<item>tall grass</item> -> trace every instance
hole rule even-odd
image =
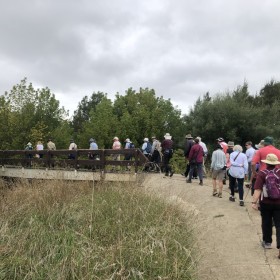
[[[0,279],[194,279],[195,265],[192,251],[193,237],[192,229],[188,224],[183,213],[173,205],[167,204],[156,198],[144,194],[140,188],[125,184],[100,184],[93,187],[92,183],[84,183],[49,181],[23,182],[14,183],[12,188],[7,188],[5,183],[1,180],[0,251]]]

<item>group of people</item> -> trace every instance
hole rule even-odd
[[[244,180],[248,180],[248,185],[252,190],[252,208],[261,212],[262,224],[262,231],[263,235],[262,246],[266,249],[271,249],[272,237],[272,232],[273,222],[276,229],[276,245],[279,250],[278,258],[280,259],[280,168],[280,150],[273,146],[274,142],[272,137],[268,136],[261,140],[259,144],[254,148],[251,141],[245,143],[246,150],[245,154],[241,145],[234,145],[234,142],[230,141],[226,144],[223,138],[218,138],[216,148],[212,155],[211,167],[213,187],[213,196],[222,197],[223,181],[226,175],[229,179],[230,193],[229,202],[235,202],[235,189],[237,184],[240,206],[244,206]]]
[[[44,146],[41,140],[39,140],[36,145],[35,148],[36,151],[38,151],[38,154],[36,154],[36,157],[41,158],[43,158],[43,153],[39,151],[43,151],[44,150]],[[47,149],[50,150],[56,150],[56,146],[54,142],[53,142],[51,138],[49,138],[47,142]],[[32,150],[34,149],[32,143],[30,142],[28,142],[25,147],[25,150]],[[32,157],[32,154],[27,155],[30,157]]]

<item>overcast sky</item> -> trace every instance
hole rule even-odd
[[[219,92],[232,91],[246,80],[251,94],[255,94],[271,79],[280,80],[280,15],[280,0],[274,0],[141,0],[26,0],[15,0],[5,1],[1,0],[0,5],[0,69],[1,73],[0,92],[2,94],[25,77],[36,87],[49,87],[61,104],[72,114],[83,97],[98,91],[106,92],[112,100],[117,92],[123,95],[130,86],[136,90],[140,88],[153,88],[157,95],[171,100],[185,114],[198,98],[209,91],[211,96]]]

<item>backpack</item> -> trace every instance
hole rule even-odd
[[[263,191],[264,197],[267,197],[271,199],[280,199],[280,179],[278,175],[276,174],[279,169],[274,169],[272,170],[263,170],[262,173],[263,171],[266,175],[265,180],[265,186],[263,187]]]
[[[152,146],[150,142],[147,142],[147,146],[145,150],[148,154],[150,154],[152,149]]]
[[[134,143],[131,142],[129,146],[130,149],[134,149],[135,147]]]

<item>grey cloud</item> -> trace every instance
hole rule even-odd
[[[145,87],[154,88],[157,94],[169,98],[185,110],[194,103],[197,98],[209,90],[211,94],[229,89],[234,89],[246,79],[249,84],[249,89],[253,94],[272,78],[279,79],[280,62],[276,59],[279,55],[279,43],[278,28],[280,21],[278,14],[280,4],[277,0],[260,1],[223,0],[185,1],[181,0],[175,1],[168,0],[136,1],[125,0],[105,1],[98,0],[66,1],[24,1],[15,0],[0,4],[1,11],[0,26],[1,41],[0,50],[0,69],[5,75],[0,82],[0,92],[7,90],[25,76],[31,83],[48,87],[58,96],[62,103],[73,107],[67,108],[72,111],[76,108],[69,103],[69,97],[77,103],[83,96],[99,90],[110,93],[111,98],[117,92],[123,93],[129,86],[134,88]]]

